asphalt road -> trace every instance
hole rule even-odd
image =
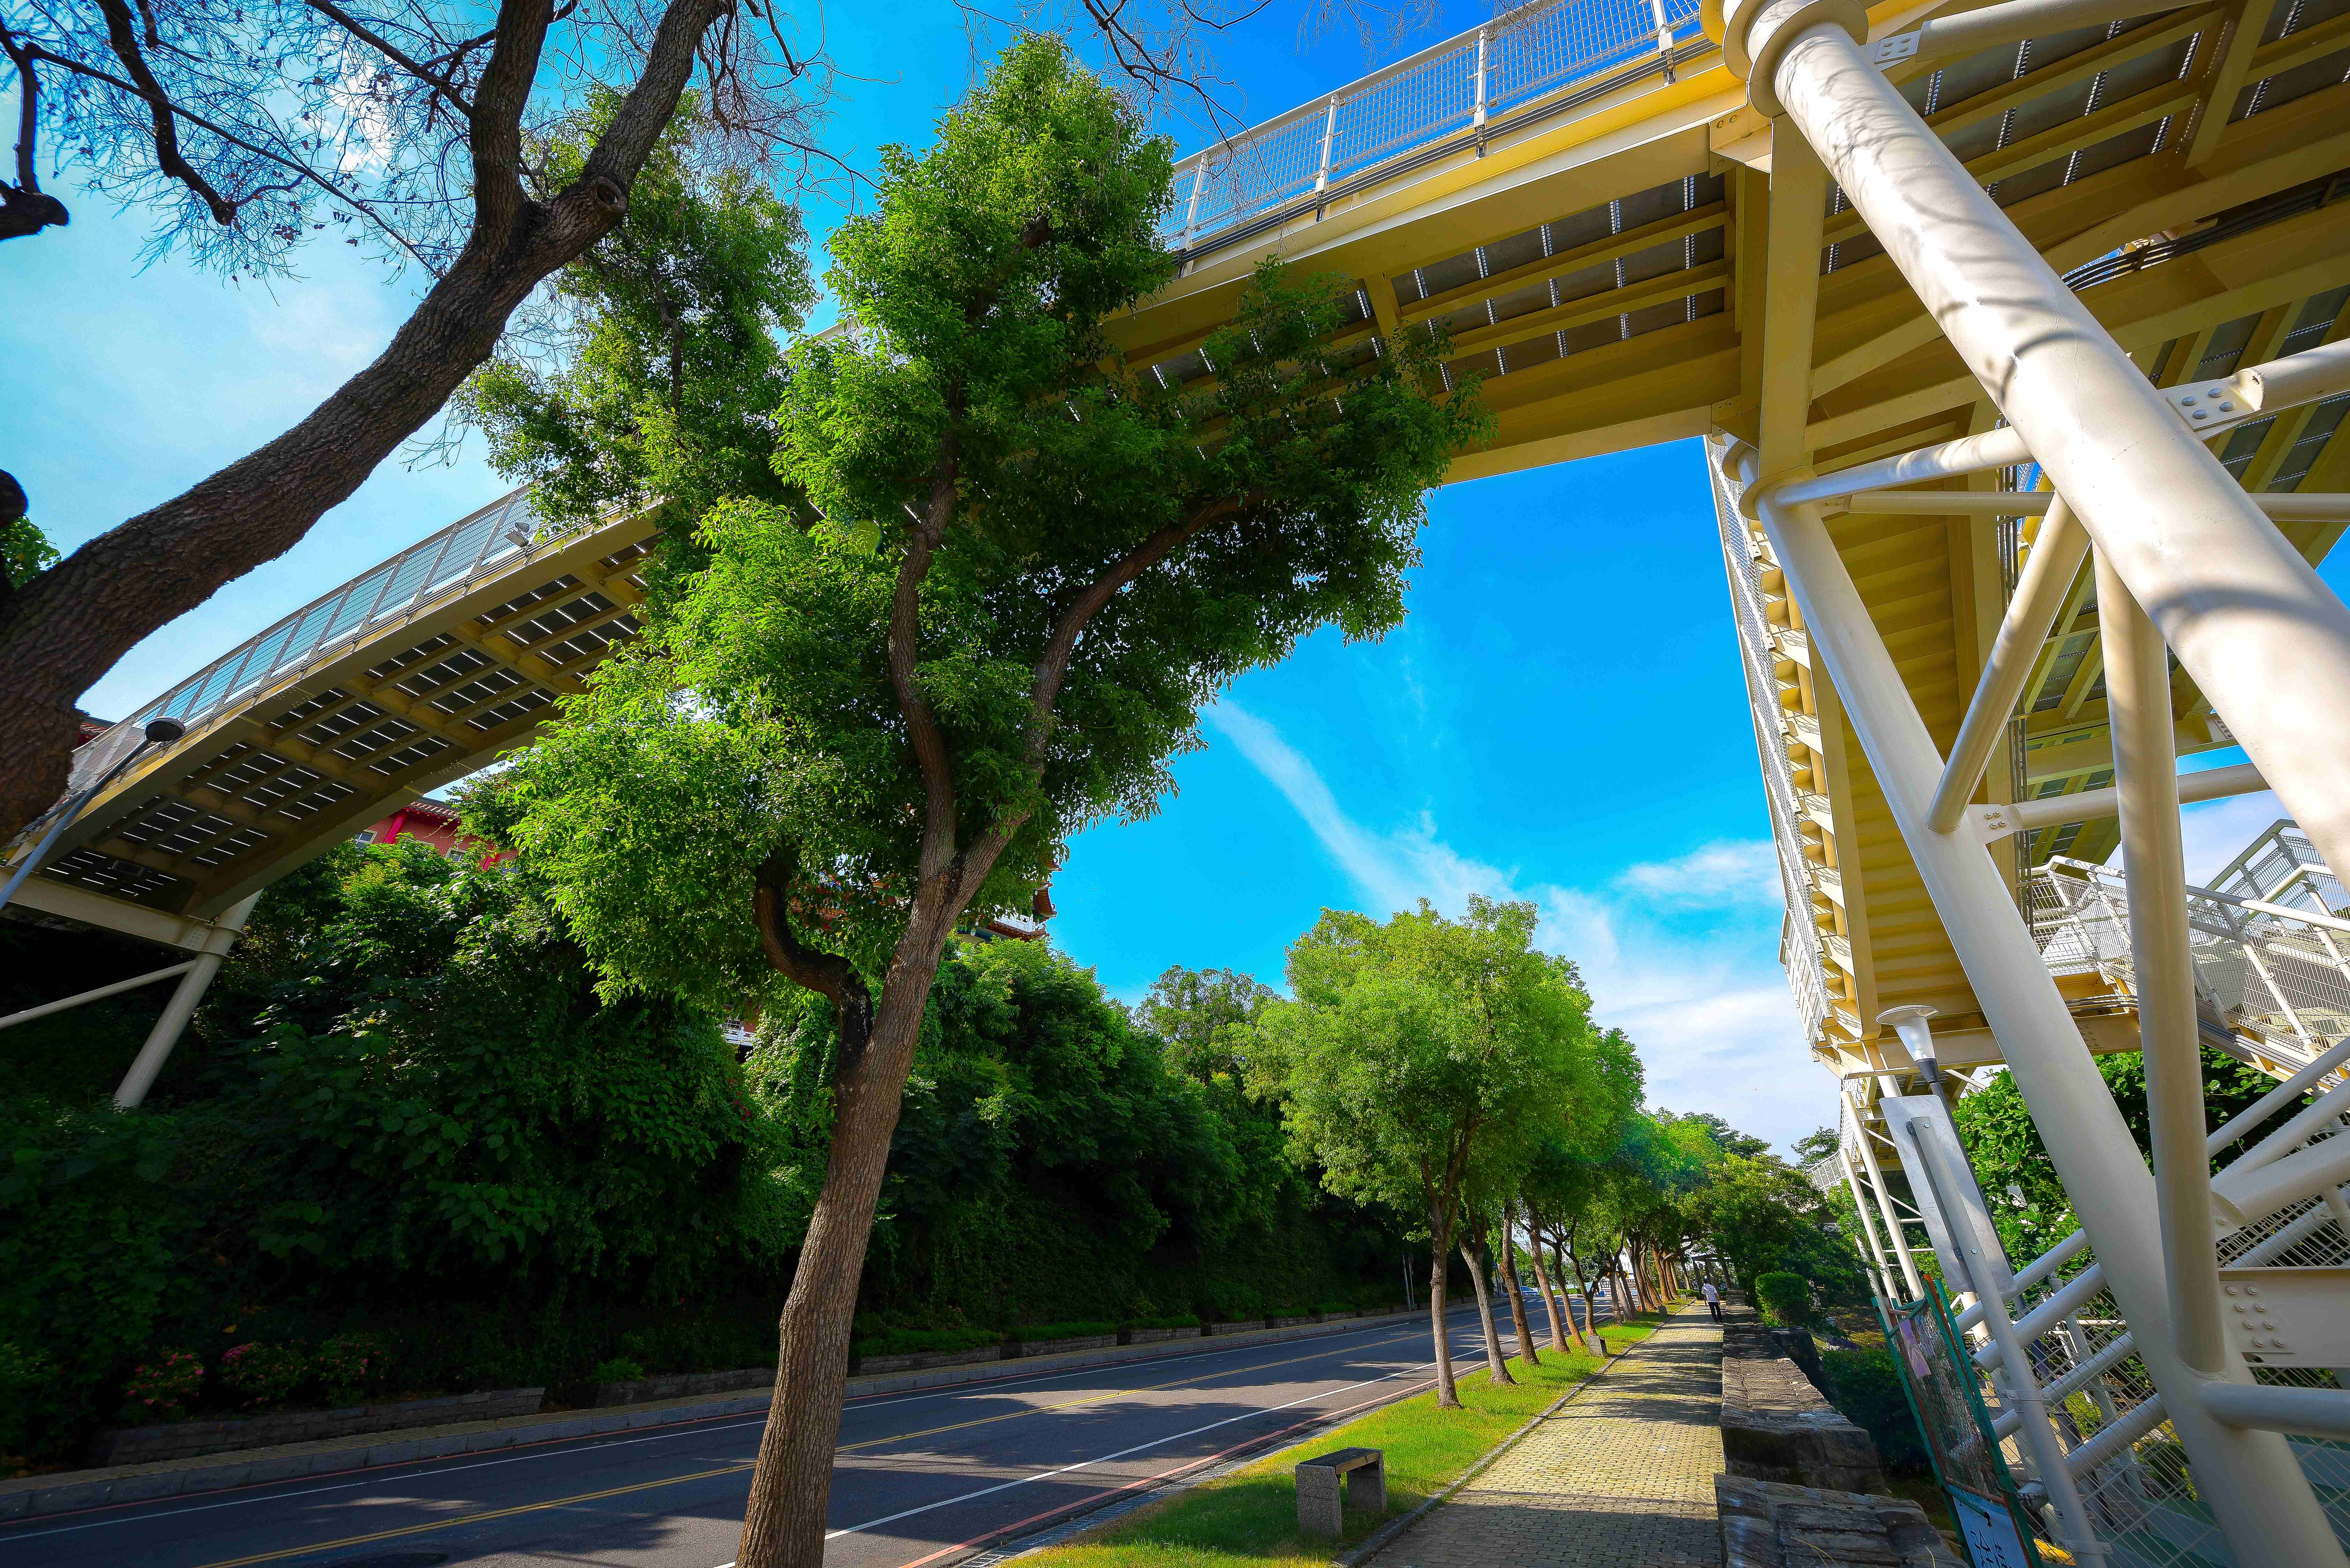
[[[1011,1376],[983,1384],[854,1400],[845,1411],[831,1495],[827,1568],[944,1568],[1014,1527],[1109,1502],[1287,1429],[1327,1420],[1424,1387],[1433,1376],[1425,1322],[1078,1370]],[[0,1530],[0,1563],[217,1568],[278,1563],[331,1568],[422,1568],[441,1563],[619,1568],[722,1568],[733,1555],[763,1416],[752,1415],[481,1456],[431,1461],[36,1521]],[[1463,1372],[1479,1358],[1474,1311],[1454,1313],[1450,1334]]]

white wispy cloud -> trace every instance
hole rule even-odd
[[[1540,944],[1575,961],[1593,996],[1596,1020],[1624,1030],[1641,1049],[1652,1102],[1682,1111],[1708,1110],[1781,1146],[1828,1118],[1833,1085],[1807,1057],[1788,990],[1773,954],[1781,906],[1773,851],[1768,842],[1716,840],[1670,860],[1633,864],[1596,889],[1521,879],[1517,873],[1460,853],[1445,841],[1430,815],[1390,832],[1368,827],[1345,811],[1318,769],[1264,720],[1226,700],[1202,716],[1282,794],[1376,915],[1414,908],[1422,897],[1446,914],[1459,914],[1471,894],[1534,902],[1541,915]]]
[[[1731,841],[1717,840],[1669,861],[1635,864],[1616,878],[1617,888],[1663,904],[1689,908],[1718,908],[1751,904],[1783,905],[1774,846],[1762,840]]]
[[[2252,794],[2189,805],[2181,807],[2182,844],[2187,877],[2191,884],[2206,886],[2260,834],[2289,814],[2272,792],[2262,791]],[[2118,849],[2111,859],[2118,865]]]

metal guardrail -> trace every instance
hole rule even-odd
[[[2315,923],[2250,908],[2226,893],[2189,887],[2188,906],[2196,985],[2206,1041],[2241,1055],[2241,1039],[2249,1039],[2279,1075],[2307,1064],[2350,1033],[2350,939]],[[2030,919],[2045,962],[2058,974],[2095,972],[2116,992],[2136,990],[2126,885],[2118,869],[2054,856],[2025,884]]]
[[[1347,181],[1455,132],[1496,130],[1503,116],[1560,88],[1628,66],[1644,66],[1632,77],[1671,70],[1674,60],[1712,47],[1701,38],[1676,48],[1675,38],[1695,33],[1699,0],[1534,0],[1482,26],[1460,34],[1179,162],[1176,169],[1178,205],[1162,234],[1184,250],[1258,216],[1310,198],[1332,194]]]
[[[78,749],[74,755],[67,801],[99,779],[140,742],[145,723],[160,716],[179,719],[191,730],[283,676],[415,614],[432,602],[459,591],[545,542],[525,487],[515,491],[434,533],[291,614],[201,669]]]

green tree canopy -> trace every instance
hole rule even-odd
[[[1282,1093],[1294,1148],[1317,1163],[1331,1191],[1385,1201],[1399,1211],[1425,1218],[1431,1242],[1430,1302],[1441,1404],[1456,1404],[1444,1323],[1446,1262],[1473,1168],[1482,1186],[1503,1191],[1546,1127],[1573,1118],[1579,1102],[1594,1096],[1596,1075],[1586,997],[1570,964],[1533,948],[1536,914],[1531,903],[1497,904],[1474,896],[1462,920],[1448,920],[1425,904],[1382,925],[1358,913],[1329,911],[1289,949],[1287,972],[1294,998],[1268,1005],[1255,1033],[1254,1080],[1263,1091]]]
[[[777,332],[797,329],[814,296],[798,213],[740,166],[707,160],[708,112],[690,92],[637,180],[625,220],[610,236],[554,277],[548,306],[503,339],[498,355],[469,379],[452,406],[456,422],[481,427],[498,471],[530,483],[540,515],[558,527],[660,502],[687,524],[723,496],[784,501],[788,493],[772,467],[777,441],[774,411],[785,394],[785,355]],[[539,153],[558,181],[574,177],[621,105],[617,95],[596,88],[585,108],[559,122]]]
[[[828,1166],[784,1317],[776,1409],[754,1480],[739,1560],[758,1568],[817,1552],[858,1280],[929,992],[948,940],[966,916],[1025,906],[1076,828],[1155,809],[1172,755],[1195,743],[1198,705],[1323,625],[1375,637],[1399,622],[1426,490],[1484,423],[1473,399],[1443,391],[1435,339],[1347,344],[1353,286],[1264,268],[1202,350],[1212,374],[1181,385],[1120,360],[1105,323],[1174,276],[1156,232],[1171,202],[1169,151],[1131,107],[1045,38],[1012,47],[922,153],[887,149],[877,208],[845,221],[830,243],[843,330],[791,350],[774,469],[797,500],[727,499],[700,520],[710,563],[650,611],[639,642],[601,669],[476,816],[554,884],[557,902],[615,994],[678,992],[726,1006],[788,981],[826,999],[840,1033]]]
[[[1241,1054],[1248,1029],[1276,993],[1248,974],[1227,969],[1191,970],[1177,965],[1161,973],[1136,1011],[1139,1023],[1159,1037],[1172,1069],[1206,1085],[1227,1084],[1237,1087],[1244,1083],[1248,1070]]]

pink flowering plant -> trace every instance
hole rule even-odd
[[[151,1419],[172,1420],[182,1417],[201,1397],[204,1376],[203,1362],[195,1354],[172,1349],[137,1367],[125,1386],[126,1397]]]
[[[307,1377],[309,1370],[308,1358],[295,1345],[255,1341],[233,1347],[222,1355],[218,1368],[222,1382],[237,1395],[240,1403],[248,1407],[265,1407],[284,1402]]]
[[[319,1347],[315,1359],[315,1370],[326,1391],[328,1402],[334,1407],[361,1403],[381,1373],[384,1356],[380,1342],[370,1335],[348,1332],[329,1339]]]

